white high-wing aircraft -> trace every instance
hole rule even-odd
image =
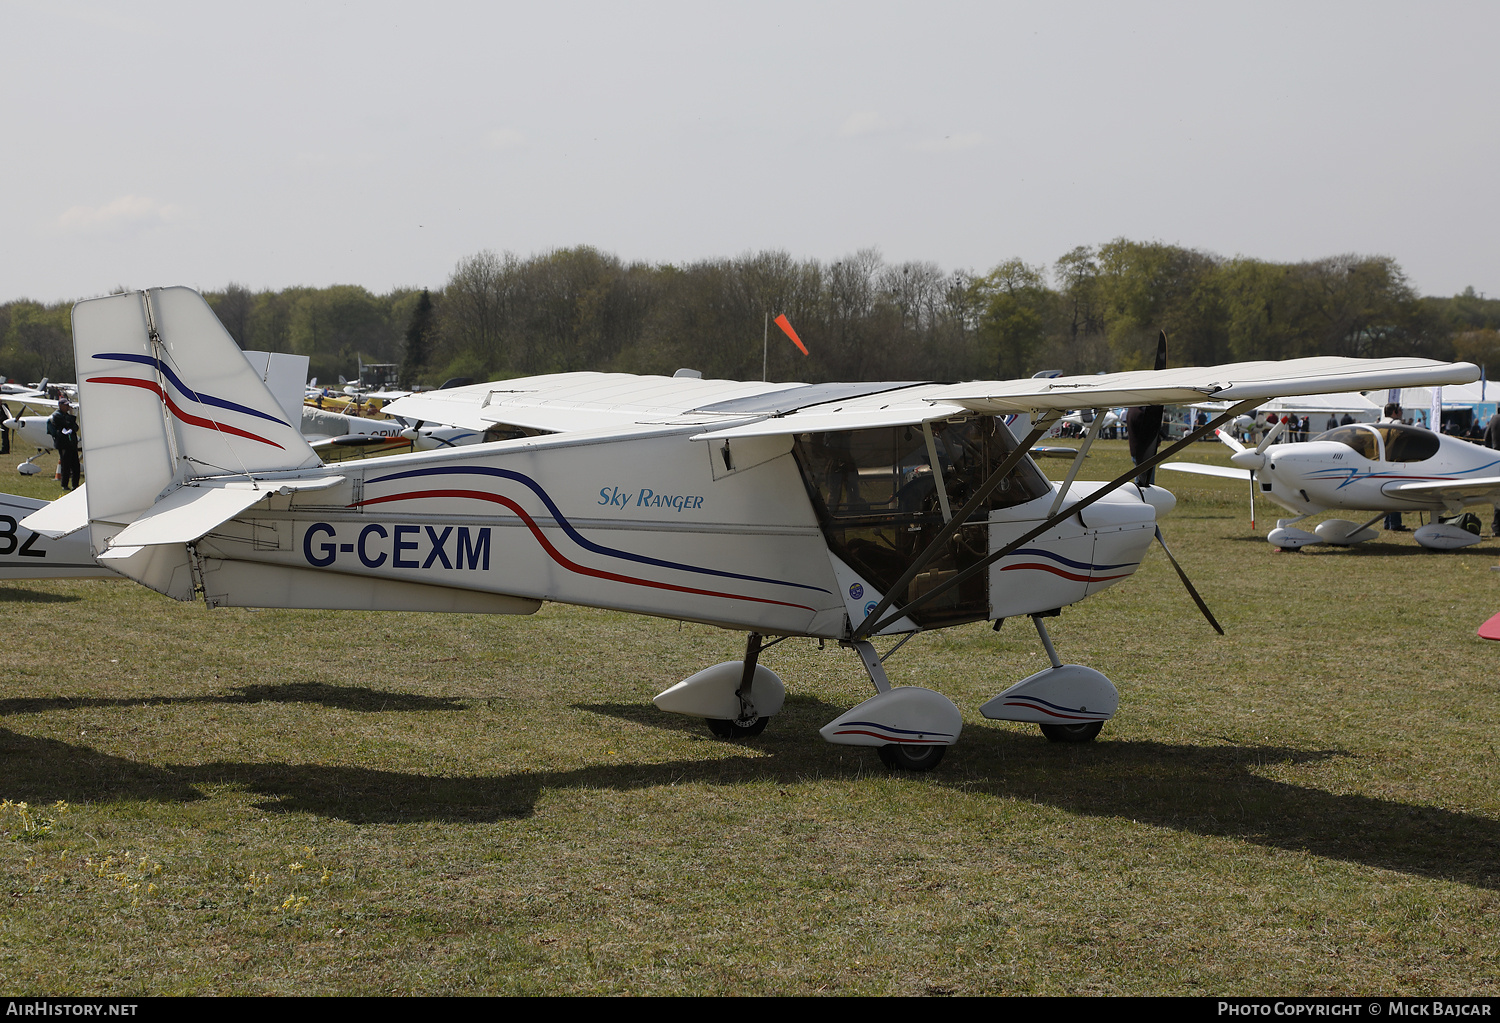
[[[749,633],[744,659],[708,667],[658,695],[662,710],[705,718],[722,737],[757,734],[783,705],[783,683],[758,660],[767,636],[829,638],[858,652],[877,694],[820,729],[830,742],[877,747],[887,765],[921,770],[933,767],[963,730],[959,708],[933,689],[891,686],[873,640],[968,622],[1032,616],[1052,665],[1008,688],[979,708],[989,718],[1037,723],[1055,741],[1088,741],[1115,712],[1119,693],[1099,671],[1059,660],[1042,620],[1134,573],[1173,499],[1159,487],[1137,488],[1131,478],[1181,449],[1209,426],[1110,483],[1073,482],[1101,415],[1061,486],[1048,482],[1026,452],[1067,409],[1226,400],[1234,404],[1211,427],[1275,395],[1456,382],[1478,378],[1477,367],[1420,360],[1320,359],[1069,378],[941,384],[779,384],[583,373],[505,381],[467,396],[479,419],[511,438],[477,446],[323,466],[195,291],[170,287],[85,301],[73,310],[89,483],[23,523],[50,536],[85,527],[101,564],[177,599],[236,606],[531,613],[546,599],[700,622]],[[1034,427],[1018,444],[999,416],[1030,412]]]
[[[1229,459],[1237,468],[1178,462],[1164,464],[1161,468],[1250,481],[1252,507],[1257,490],[1296,516],[1280,520],[1266,539],[1275,546],[1289,550],[1316,543],[1347,546],[1371,540],[1380,534],[1372,526],[1388,513],[1426,510],[1454,515],[1470,504],[1500,505],[1500,452],[1414,426],[1382,422],[1341,426],[1302,443],[1274,444],[1283,427],[1279,424],[1255,449],[1247,448],[1221,429],[1217,436],[1235,452]],[[1477,543],[1481,537],[1455,525],[1436,522],[1418,528],[1413,535],[1420,545],[1434,549],[1451,549]],[[1377,512],[1363,525],[1342,518],[1322,521],[1313,532],[1294,528],[1295,522],[1331,509],[1353,509]]]
[[[302,416],[302,431],[314,450],[324,454],[343,448],[355,448],[365,452],[389,448],[423,451],[464,446],[484,442],[486,430],[427,423],[421,420],[414,421],[398,416],[387,419],[373,419],[306,407]]]

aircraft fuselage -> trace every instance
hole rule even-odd
[[[1257,484],[1262,494],[1299,515],[1327,509],[1388,510],[1444,510],[1446,502],[1438,496],[1395,493],[1402,484],[1445,481],[1458,482],[1475,477],[1500,475],[1500,452],[1417,428],[1397,428],[1399,434],[1388,425],[1345,427],[1305,443],[1279,444],[1267,447],[1264,467],[1257,471]],[[1334,433],[1349,433],[1358,443],[1354,446],[1339,440],[1322,439]],[[1392,451],[1386,436],[1399,437],[1403,450]],[[1391,454],[1426,456],[1391,458]]]
[[[820,434],[815,445],[785,437],[736,442],[731,458],[712,445],[687,439],[702,427],[677,427],[613,438],[570,434],[521,439],[431,454],[419,453],[284,474],[287,479],[339,475],[344,479],[329,489],[277,498],[222,524],[196,543],[196,570],[211,604],[281,604],[292,580],[318,574],[320,592],[335,584],[357,589],[361,579],[596,606],[771,633],[843,638],[858,624],[942,524],[925,447],[901,465],[904,448],[879,447],[890,430]],[[985,576],[889,631],[1045,611],[1074,602],[1133,573],[1154,533],[1155,510],[1127,487],[991,566]],[[907,598],[918,595],[1047,518],[1056,491],[1027,460],[1027,498],[992,511],[953,540],[954,552],[909,584]],[[956,445],[945,479],[957,498],[979,466],[966,466]],[[852,447],[878,452],[833,462],[808,452]],[[989,430],[1006,428],[987,417]]]

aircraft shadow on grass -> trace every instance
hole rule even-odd
[[[1256,769],[1265,764],[1314,762],[1345,754],[1256,745],[1173,745],[1148,741],[1107,741],[1086,745],[1054,745],[1027,733],[979,728],[965,748],[963,762],[926,777],[895,775],[914,784],[952,785],[972,794],[1041,803],[1081,816],[1118,819],[1492,889],[1500,889],[1500,822],[1484,816],[1359,795],[1338,794],[1264,778]],[[204,798],[195,786],[232,783],[266,798],[258,807],[268,812],[307,813],[361,823],[454,822],[486,823],[530,816],[543,790],[568,788],[628,790],[682,784],[729,785],[769,781],[784,785],[884,774],[872,752],[829,746],[797,734],[775,741],[770,734],[746,746],[758,755],[456,777],[318,764],[221,762],[160,768],[75,745],[0,729],[0,772],[7,777],[5,797],[38,803],[127,800],[188,801]],[[630,704],[587,708],[650,726],[679,727],[676,718]],[[814,700],[796,700],[787,716],[815,718],[837,710]]]
[[[387,712],[458,711],[469,702],[460,698],[426,696],[377,690],[359,686],[338,686],[321,683],[284,683],[286,684],[237,686],[233,693],[224,695],[177,697],[107,698],[25,697],[0,700],[0,716],[64,710],[198,704],[225,705],[271,703],[306,703],[337,709],[372,713]]]
[[[101,752],[84,745],[27,735],[0,727],[0,798],[40,805],[52,803],[60,799],[72,803],[115,801],[189,802],[205,798],[180,772]]]
[[[0,585],[0,603],[67,603],[82,600],[81,596],[70,594],[62,594],[39,591],[4,585]]]

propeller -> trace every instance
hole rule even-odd
[[[1230,459],[1231,463],[1250,472],[1250,511],[1251,529],[1255,530],[1255,494],[1258,471],[1265,466],[1267,459],[1265,451],[1281,434],[1287,424],[1284,419],[1269,431],[1254,449],[1249,449],[1222,429],[1215,432],[1220,440],[1233,450]]]
[[[1161,404],[1128,408],[1125,415],[1128,446],[1133,463],[1139,464],[1152,458],[1159,447],[1164,410]],[[1155,371],[1165,370],[1167,363],[1167,339],[1163,329],[1159,334],[1154,366]],[[1139,486],[1150,486],[1154,481],[1154,468],[1135,479]]]
[[[1160,443],[1164,409],[1161,405],[1128,408],[1125,418],[1128,445],[1133,463],[1137,465],[1154,457]],[[1224,631],[1168,547],[1158,524],[1155,535],[1184,586],[1205,618],[1218,634],[1223,635]],[[1163,329],[1159,334],[1154,370],[1161,371],[1167,367],[1167,338]],[[1136,485],[1143,487],[1153,485],[1154,468],[1136,478]]]

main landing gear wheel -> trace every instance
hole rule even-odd
[[[748,738],[760,735],[769,723],[770,717],[757,717],[746,722],[726,719],[706,718],[705,721],[713,734],[720,739]]]
[[[1040,724],[1040,729],[1049,741],[1056,743],[1082,743],[1092,741],[1099,735],[1102,728],[1102,722],[1097,721],[1076,725]]]
[[[891,743],[878,747],[878,754],[883,764],[889,769],[922,772],[932,770],[940,763],[947,749],[946,745],[924,745]]]

